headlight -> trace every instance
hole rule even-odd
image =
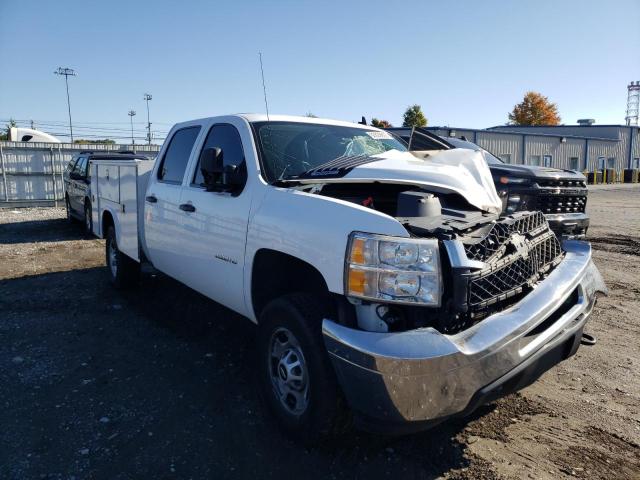
[[[508,213],[512,213],[518,210],[519,210],[521,199],[520,195],[515,194],[517,195],[509,195],[508,198],[506,212]]]
[[[355,232],[351,235],[347,253],[345,277],[345,292],[349,296],[372,300],[401,303],[417,303],[432,306],[440,306],[442,289],[438,244],[437,240],[427,239],[408,239]]]

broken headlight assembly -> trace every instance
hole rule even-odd
[[[394,237],[355,232],[350,237],[346,258],[345,279],[345,292],[347,296],[371,301],[426,305],[436,307],[440,306],[442,293],[442,280],[438,244],[437,240]]]

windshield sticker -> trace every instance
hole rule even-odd
[[[380,131],[366,131],[366,133],[370,138],[378,140],[389,140],[394,138],[387,132],[381,131]]]

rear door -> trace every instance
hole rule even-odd
[[[150,260],[157,269],[179,280],[184,281],[187,272],[181,262],[180,256],[183,249],[181,224],[184,213],[179,207],[181,193],[185,172],[201,129],[200,125],[192,125],[177,129],[171,136],[159,159],[150,179],[145,198],[145,242]]]
[[[203,150],[209,148],[221,148],[224,165],[235,165],[242,171],[246,172],[245,150],[240,132],[248,133],[246,127],[240,122],[234,119],[227,123],[217,123],[209,126],[203,145],[199,150],[187,183],[183,189],[181,204],[190,206],[192,211],[182,212],[181,222],[182,230],[183,262],[192,274],[187,283],[190,287],[240,313],[247,313],[243,295],[244,261],[248,220],[251,204],[251,189],[245,184],[232,193],[226,192],[222,189],[211,191],[205,189],[204,181],[200,168],[200,156]]]

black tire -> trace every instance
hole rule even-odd
[[[92,218],[92,212],[90,200],[85,202],[84,213],[84,229],[86,234],[88,235],[92,235],[93,231]]]
[[[68,222],[71,223],[75,223],[76,219],[73,215],[71,209],[70,203],[69,201],[69,197],[65,195],[65,199],[66,217]]]
[[[269,303],[260,315],[258,331],[257,366],[261,394],[268,408],[275,416],[285,431],[309,446],[323,439],[343,433],[351,426],[350,417],[322,338],[321,324],[327,310],[327,303],[310,294],[297,293],[284,296]],[[272,356],[272,344],[285,331],[290,332],[297,341],[295,356],[301,353],[307,375],[306,406],[302,411],[294,412],[290,402],[283,400],[278,382],[286,377],[286,372],[281,375],[282,361]]]
[[[107,269],[111,283],[118,289],[124,289],[133,286],[139,281],[140,273],[140,264],[121,252],[118,248],[114,227],[110,226],[107,231],[106,240],[105,253]]]

